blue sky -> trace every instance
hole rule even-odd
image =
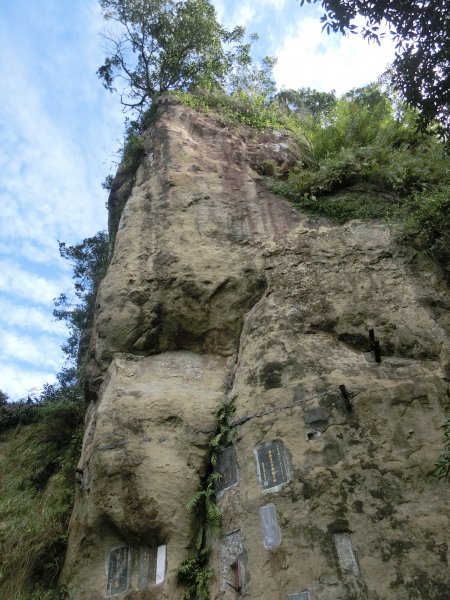
[[[64,325],[53,319],[53,299],[71,288],[71,267],[59,258],[58,240],[73,244],[106,228],[106,193],[100,186],[106,175],[114,171],[123,125],[123,116],[119,103],[103,89],[95,73],[104,58],[103,21],[96,0],[17,0],[10,2],[2,1],[0,7],[0,307],[0,388],[15,400],[54,380],[64,361],[60,347],[67,335]],[[341,93],[374,80],[393,58],[393,44],[388,41],[379,46],[370,46],[358,37],[329,36],[321,32],[320,6],[301,8],[296,0],[262,0],[258,2],[214,0],[219,18],[227,26],[244,25],[249,33],[257,32],[260,38],[255,47],[255,54],[277,56],[278,63],[274,71],[278,86],[295,88],[307,86],[327,91],[334,89]]]

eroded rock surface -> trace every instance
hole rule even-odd
[[[183,591],[177,584],[174,569],[194,551],[196,520],[186,507],[207,467],[207,445],[215,425],[213,412],[220,402],[235,397],[233,451],[227,457],[229,487],[218,494],[223,516],[222,533],[211,537],[212,599],[320,600],[449,600],[450,489],[430,476],[441,445],[440,426],[449,411],[450,346],[448,290],[433,269],[394,244],[389,231],[381,225],[352,222],[343,226],[305,217],[263,189],[257,170],[268,160],[283,166],[296,158],[292,143],[278,134],[228,126],[219,119],[164,100],[156,124],[146,133],[146,155],[121,218],[111,264],[99,294],[89,379],[91,402],[79,471],[80,483],[70,531],[69,550],[62,579],[77,600],[97,600],[108,595],[132,600],[181,598]],[[380,364],[369,351],[368,330],[373,329],[382,349]]]

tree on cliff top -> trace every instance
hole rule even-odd
[[[358,28],[354,20],[358,14],[365,18],[365,23],[358,31],[368,40],[379,41],[381,22],[386,19],[396,43],[396,56],[393,66],[393,83],[409,104],[420,112],[420,119],[423,127],[434,120],[440,122],[441,132],[449,136],[450,128],[450,20],[448,0],[321,0],[325,12],[321,19],[327,32],[356,33]],[[320,0],[300,0],[300,4],[315,2]]]
[[[185,90],[197,86],[222,83],[235,66],[250,64],[250,44],[243,44],[244,28],[238,27],[229,32],[218,23],[214,8],[208,0],[100,0],[105,19],[115,21],[121,33],[108,35],[109,55],[97,72],[105,87],[111,91],[118,91],[123,106],[143,111],[150,106],[156,96],[169,90]],[[115,80],[121,80],[121,89],[117,90],[114,86]]]

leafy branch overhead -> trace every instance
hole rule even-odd
[[[411,106],[419,110],[422,124],[426,125],[435,120],[440,123],[441,132],[448,136],[450,132],[450,31],[449,5],[447,0],[349,0],[322,0],[321,4],[325,12],[321,19],[327,32],[355,33],[359,31],[367,40],[379,42],[383,23],[387,21],[391,33],[396,43],[396,53],[392,75],[395,86]],[[364,23],[358,27],[356,19],[359,14],[364,19]],[[317,2],[320,0],[300,0],[300,4]]]
[[[208,0],[100,0],[105,19],[115,23],[114,31],[106,37],[109,55],[97,72],[107,90],[119,93],[122,105],[141,111],[149,106],[157,95],[172,90],[186,90],[198,86],[224,83],[226,77],[234,67],[250,65],[250,45],[243,42],[244,28],[240,27],[228,30],[220,25],[216,18],[215,10]]]

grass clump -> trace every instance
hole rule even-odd
[[[304,135],[305,128],[303,124],[304,119],[286,110],[283,104],[275,97],[271,97],[261,93],[238,90],[228,94],[221,89],[213,88],[211,89],[197,89],[191,92],[174,92],[174,96],[183,104],[209,113],[215,112],[226,122],[234,124],[243,124],[259,129],[268,128],[279,131],[289,131],[296,137],[299,144],[303,147],[306,142]]]

